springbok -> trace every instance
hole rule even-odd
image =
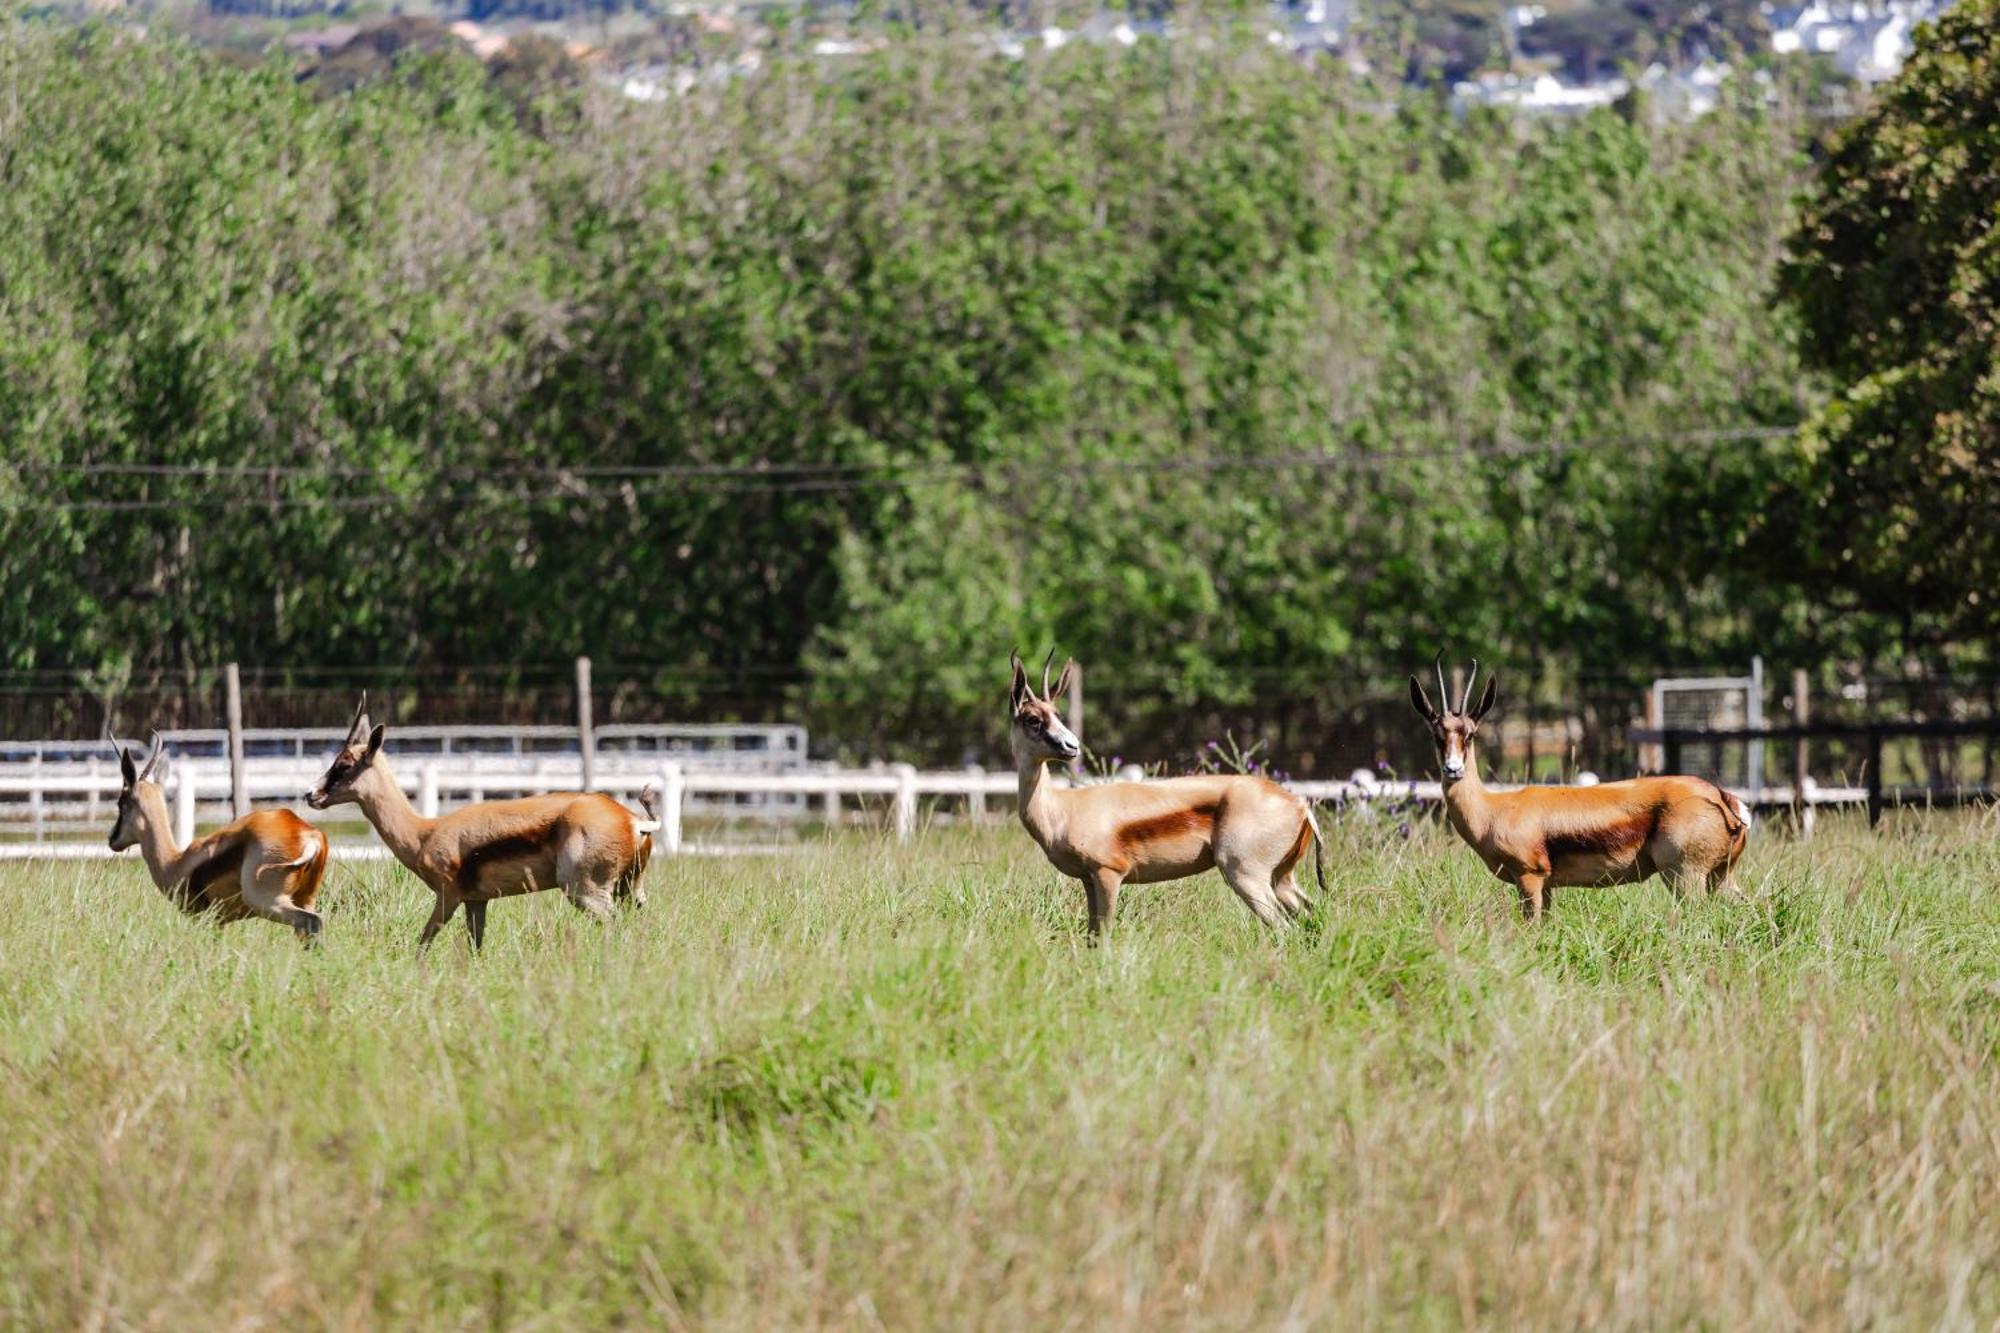
[[[1312,905],[1295,880],[1295,869],[1310,845],[1322,892],[1325,887],[1319,832],[1309,804],[1272,781],[1251,775],[1201,775],[1062,788],[1050,778],[1048,765],[1074,761],[1081,753],[1079,741],[1061,719],[1054,704],[1070,688],[1076,663],[1069,660],[1052,688],[1047,675],[1053,652],[1043,666],[1041,694],[1034,693],[1017,651],[1011,655],[1011,747],[1018,769],[1020,819],[1053,866],[1084,885],[1091,935],[1100,937],[1112,921],[1122,885],[1183,879],[1216,867],[1243,903],[1267,926],[1304,913]]]
[[[1705,779],[1683,776],[1652,776],[1588,786],[1530,786],[1504,793],[1487,790],[1479,775],[1475,742],[1481,721],[1496,701],[1497,677],[1490,676],[1477,707],[1469,707],[1478,667],[1476,659],[1457,708],[1451,710],[1440,664],[1437,668],[1443,712],[1433,705],[1417,677],[1410,676],[1410,701],[1429,726],[1439,757],[1446,809],[1451,825],[1497,877],[1517,886],[1525,918],[1538,921],[1552,902],[1554,888],[1638,883],[1660,873],[1678,896],[1698,884],[1735,889],[1734,868],[1745,847],[1752,816],[1742,802]]]
[[[316,943],[323,925],[314,903],[327,865],[329,846],[325,833],[285,809],[254,811],[181,849],[174,846],[166,800],[154,775],[163,752],[157,731],[143,767],[136,766],[130,752],[107,734],[119,756],[122,786],[108,843],[119,852],[136,844],[156,886],[173,903],[190,914],[209,913],[218,924],[258,917],[291,926],[305,944]]]
[[[652,838],[639,819],[618,802],[604,794],[569,792],[471,804],[434,819],[420,815],[412,806],[381,753],[387,727],[369,725],[364,692],[340,751],[306,801],[315,809],[355,802],[397,859],[432,890],[437,900],[418,942],[426,947],[463,903],[474,950],[482,948],[487,904],[493,899],[560,887],[574,906],[601,921],[609,916],[615,898],[644,906],[643,875],[651,856]]]

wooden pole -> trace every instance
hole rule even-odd
[[[594,739],[591,698],[591,658],[580,655],[576,660],[576,703],[581,772],[581,786],[584,791],[592,791],[594,784]]]
[[[170,775],[174,793],[174,827],[176,840],[184,847],[193,840],[196,824],[196,795],[194,774],[191,762],[174,766]]]
[[[1663,745],[1645,746],[1641,756],[1641,770],[1656,773],[1669,771]],[[1662,728],[1662,711],[1656,691],[1648,690],[1646,696],[1646,721],[1648,729],[1657,731]]]
[[[1795,739],[1793,749],[1792,776],[1794,827],[1801,837],[1810,836],[1812,821],[1805,790],[1809,764],[1809,743],[1803,732]],[[1793,719],[1796,725],[1802,729],[1808,725],[1810,714],[1808,673],[1803,669],[1794,669],[1792,681]]]
[[[660,825],[660,844],[667,854],[676,854],[681,850],[683,842],[683,820],[685,797],[685,774],[679,761],[669,760],[662,768],[658,779],[659,805],[655,813]]]
[[[244,756],[240,676],[238,664],[232,661],[225,664],[224,673],[226,692],[226,720],[228,732],[228,756],[231,779],[231,801],[233,817],[240,818],[250,812]]]
[[[895,764],[893,768],[897,786],[894,797],[893,814],[894,833],[898,842],[907,843],[914,834],[917,808],[915,784],[916,776],[914,767],[908,764]]]

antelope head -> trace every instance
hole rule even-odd
[[[107,843],[113,851],[121,851],[138,843],[142,824],[146,816],[142,802],[142,786],[146,789],[145,795],[158,795],[156,773],[163,749],[159,732],[153,732],[150,752],[142,765],[135,764],[131,751],[114,739],[107,726],[106,739],[110,740],[119,757],[122,782],[114,824]]]
[[[1429,725],[1437,752],[1444,784],[1449,785],[1463,777],[1472,763],[1474,742],[1481,721],[1494,704],[1498,677],[1490,675],[1477,707],[1469,707],[1478,669],[1477,660],[1473,660],[1463,693],[1456,709],[1452,709],[1442,670],[1440,656],[1433,664],[1438,676],[1439,696],[1445,706],[1442,711],[1432,703],[1422,684],[1414,674],[1410,678],[1410,697],[1413,706]]]
[[[1049,683],[1049,668],[1053,660],[1053,648],[1043,667],[1041,692],[1038,696],[1031,687],[1018,651],[1010,654],[1011,670],[1010,698],[1012,717],[1011,742],[1017,760],[1072,762],[1081,755],[1081,745],[1076,736],[1062,720],[1055,706],[1056,700],[1066,693],[1074,677],[1075,661],[1068,660],[1052,688]]]
[[[382,724],[371,728],[366,709],[366,694],[364,690],[342,746],[318,784],[306,796],[307,804],[315,809],[324,809],[337,804],[356,802],[359,798],[356,787],[371,768],[384,740],[386,729]]]

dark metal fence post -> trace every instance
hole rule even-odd
[[[1879,824],[1884,803],[1882,767],[1882,733],[1879,727],[1872,725],[1866,731],[1867,799],[1869,820],[1871,829]]]

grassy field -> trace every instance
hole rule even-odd
[[[2000,825],[1990,816],[1913,818],[1880,835],[1834,820],[1807,846],[1762,829],[1746,861],[1746,897],[1676,904],[1661,888],[1567,892],[1542,930],[1519,925],[1506,892],[1437,831],[1333,823],[1325,910],[1282,938],[1263,935],[1215,878],[1130,892],[1113,945],[1086,946],[1078,890],[1053,876],[1018,828],[932,834],[901,850],[855,835],[788,858],[655,862],[647,911],[598,929],[551,894],[497,905],[481,959],[457,927],[424,962],[411,949],[429,897],[398,867],[332,869],[327,948],[309,956],[276,927],[205,928],[173,913],[132,863],[0,869],[0,1322],[23,1327],[784,1327],[1425,1326],[1990,1327],[2000,1306]]]

